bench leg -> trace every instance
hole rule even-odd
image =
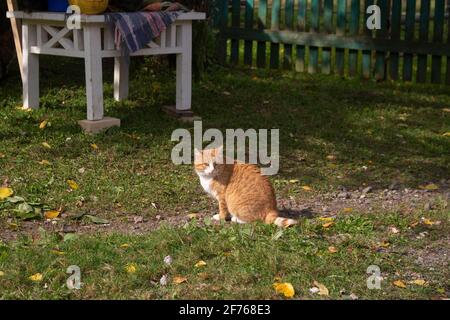
[[[129,90],[129,74],[130,56],[125,56],[123,57],[116,57],[114,67],[114,97],[116,101],[120,101],[124,100],[128,98]]]
[[[186,111],[191,109],[192,81],[192,24],[189,20],[189,22],[182,23],[181,34],[177,34],[178,42],[181,41],[183,53],[177,55],[177,64],[176,97],[176,111]]]
[[[30,53],[30,48],[37,44],[37,31],[35,25],[23,24],[22,28],[23,68],[23,107],[26,109],[39,109],[39,55]]]
[[[103,83],[102,68],[101,45],[101,30],[99,26],[88,26],[90,25],[84,27],[85,55],[86,88],[87,102],[87,119],[93,121],[103,119],[104,114],[103,103]]]

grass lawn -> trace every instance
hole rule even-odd
[[[274,281],[291,282],[296,291],[295,299],[346,299],[352,294],[362,299],[436,299],[448,297],[450,291],[448,260],[450,252],[449,229],[450,137],[450,87],[376,82],[286,72],[242,69],[214,69],[194,85],[193,110],[203,118],[203,128],[280,128],[280,173],[272,178],[281,207],[307,210],[297,227],[282,231],[273,226],[257,225],[238,226],[213,224],[208,218],[216,211],[216,204],[204,194],[191,166],[174,166],[169,157],[175,143],[170,140],[173,129],[194,126],[177,122],[161,112],[161,105],[173,104],[175,89],[173,70],[155,62],[134,63],[130,99],[122,104],[112,100],[112,70],[110,62],[105,63],[105,114],[122,119],[122,127],[94,136],[83,134],[76,122],[85,118],[84,71],[82,61],[44,58],[41,65],[41,109],[29,112],[20,109],[21,88],[18,76],[0,84],[0,183],[13,189],[16,200],[0,201],[0,299],[25,298],[156,299],[249,298],[264,299],[283,298],[272,289]],[[79,265],[82,273],[82,290],[69,291],[65,285],[69,265]],[[380,266],[382,280],[380,290],[368,290],[366,269],[371,265]],[[315,280],[327,287],[329,296],[310,292]],[[62,214],[52,221],[40,218],[47,210],[60,210]],[[42,273],[43,281],[31,281],[29,276]],[[168,284],[163,286],[158,283],[162,275],[168,275]],[[168,254],[174,262],[169,266],[162,261]],[[202,268],[194,266],[200,259],[207,263]],[[181,284],[172,283],[178,277],[186,278]],[[78,188],[70,187],[67,180],[75,181]],[[367,186],[373,189],[368,194],[362,192]]]

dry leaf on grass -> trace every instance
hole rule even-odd
[[[38,163],[42,165],[50,166],[52,164],[47,160],[42,160]]]
[[[273,286],[277,293],[282,294],[287,298],[291,298],[294,297],[295,293],[295,289],[293,287],[291,283],[287,283],[287,282],[285,283],[274,283]]]
[[[30,276],[29,278],[30,280],[35,282],[39,282],[43,280],[43,275],[41,273],[37,273],[35,274]]]
[[[333,254],[338,252],[338,249],[336,247],[332,246],[330,246],[329,248],[328,246],[328,251]]]
[[[305,186],[307,185],[300,187],[305,191],[312,191],[312,188],[309,186]]]
[[[180,276],[175,276],[173,279],[173,283],[178,285],[184,283],[185,281],[186,283],[188,279],[186,277]]]
[[[440,189],[439,188],[439,186],[433,183],[425,185],[423,185],[419,186],[420,189],[425,190],[431,191],[436,190]]]
[[[41,122],[39,126],[39,127],[41,130],[46,128],[48,124],[48,122],[49,121],[45,120]]]
[[[44,213],[44,217],[47,219],[53,219],[57,218],[60,214],[62,212],[55,210],[50,210],[52,211],[47,211]]]
[[[317,293],[320,295],[325,296],[329,296],[329,292],[328,288],[324,285],[316,281],[313,282],[313,283],[315,287],[316,287],[320,290]]]
[[[326,229],[330,228],[333,224],[334,226],[334,222],[329,222],[322,225],[322,227]]]
[[[0,187],[0,200],[3,200],[9,197],[14,193],[12,189],[10,188],[4,187]]]
[[[136,273],[137,271],[137,265],[134,263],[130,263],[126,265],[125,269],[127,273]]]
[[[412,281],[409,283],[414,284],[419,286],[423,286],[426,285],[426,281],[422,279],[417,279]]]
[[[393,285],[400,288],[406,288],[406,284],[401,280],[397,280],[393,282]]]
[[[77,190],[79,189],[79,185],[73,180],[67,180],[67,182],[69,186],[72,190]]]
[[[52,148],[51,145],[46,142],[44,142],[43,141],[42,146],[47,149],[51,149]]]
[[[390,243],[385,241],[381,242],[380,243],[379,241],[378,246],[384,248],[388,248],[390,245]]]
[[[205,261],[201,260],[199,261],[195,264],[196,269],[197,268],[198,268],[206,266],[207,264]]]

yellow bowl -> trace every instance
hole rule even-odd
[[[81,11],[82,14],[86,14],[90,15],[103,13],[107,9],[109,0],[69,0],[70,5],[76,5],[80,7]]]

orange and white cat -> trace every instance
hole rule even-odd
[[[231,165],[225,162],[223,156],[223,147],[216,149],[206,149],[202,151],[195,150],[194,164],[195,170],[200,179],[200,183],[206,192],[219,202],[219,213],[213,216],[213,220],[227,220],[231,217],[231,221],[239,223],[248,223],[256,221],[262,221],[268,224],[275,224],[281,227],[287,227],[296,224],[297,221],[279,216],[279,212],[276,205],[276,200],[274,190],[268,178],[262,175],[260,169],[255,165],[242,163],[235,161]]]

